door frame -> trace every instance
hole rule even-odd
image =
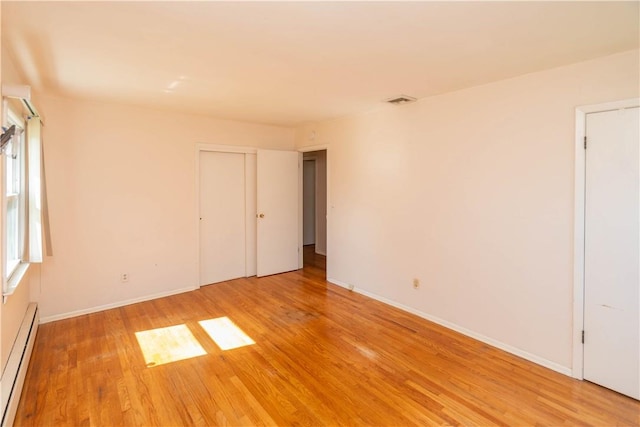
[[[233,146],[212,144],[200,143],[196,143],[195,152],[195,185],[196,195],[194,222],[194,228],[197,238],[195,251],[196,267],[198,277],[196,287],[200,289],[200,243],[200,186],[200,152],[207,152],[235,153],[244,154],[257,154],[257,148],[245,146]]]
[[[330,204],[330,195],[331,191],[330,180],[330,152],[329,145],[326,144],[316,145],[301,147],[297,148],[304,158],[304,153],[319,151],[326,151],[326,238],[326,267],[327,277],[329,277],[330,266],[329,257],[330,249],[331,245],[330,240],[331,233],[329,232],[332,206]],[[300,202],[299,207],[299,233],[300,237],[299,246],[303,249],[303,197],[302,193],[303,185],[303,172],[301,167],[299,175],[299,187],[300,191],[299,198]],[[301,249],[299,258],[300,268],[303,268],[303,251]]]
[[[575,143],[574,214],[574,248],[573,297],[572,366],[572,377],[583,380],[584,348],[582,341],[582,332],[584,328],[584,283],[585,277],[584,273],[585,265],[585,212],[586,170],[585,166],[586,156],[584,145],[584,139],[586,135],[586,124],[587,114],[637,107],[640,106],[640,98],[633,98],[625,100],[596,104],[580,106],[576,108],[575,117]]]
[[[303,187],[303,198],[302,202],[303,212],[303,247],[305,246],[304,241],[304,229],[305,225],[304,220],[304,209],[306,202],[304,198],[305,178],[305,162],[312,162],[314,170],[314,192],[313,196],[315,200],[316,195],[316,189],[317,169],[316,171],[317,164],[317,160],[316,156],[312,156],[306,157],[303,154],[302,163]],[[313,228],[314,240],[314,246],[317,234],[317,223],[318,221],[316,213],[315,201],[314,199],[314,209],[313,218],[314,224]]]

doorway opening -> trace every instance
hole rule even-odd
[[[303,259],[305,268],[315,268],[326,271],[327,244],[327,149],[315,151],[305,152],[303,156],[303,185],[302,200],[303,216]]]

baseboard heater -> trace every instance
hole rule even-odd
[[[7,364],[0,380],[0,393],[2,413],[1,427],[12,426],[14,421],[31,355],[35,340],[39,323],[39,313],[37,304],[31,303],[28,307],[26,313],[11,351],[9,357]]]

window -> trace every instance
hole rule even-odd
[[[7,283],[18,269],[24,256],[24,239],[26,222],[25,195],[25,144],[24,121],[10,110],[8,116],[8,126],[16,125],[16,133],[5,148],[3,159],[4,178],[3,182],[4,210],[4,259],[3,283]],[[4,292],[9,291],[5,285]]]
[[[0,223],[1,273],[3,297],[11,295],[19,285],[31,263],[42,263],[46,244],[46,256],[52,256],[51,242],[48,225],[48,215],[46,195],[46,187],[44,181],[44,153],[42,143],[42,120],[30,98],[30,86],[15,86],[2,84],[2,126],[6,128],[16,127],[14,134],[2,149],[0,176],[1,219]],[[19,115],[25,113],[24,119]]]

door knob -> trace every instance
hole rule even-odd
[[[264,218],[265,215],[262,213],[260,215],[259,213],[259,218]]]

